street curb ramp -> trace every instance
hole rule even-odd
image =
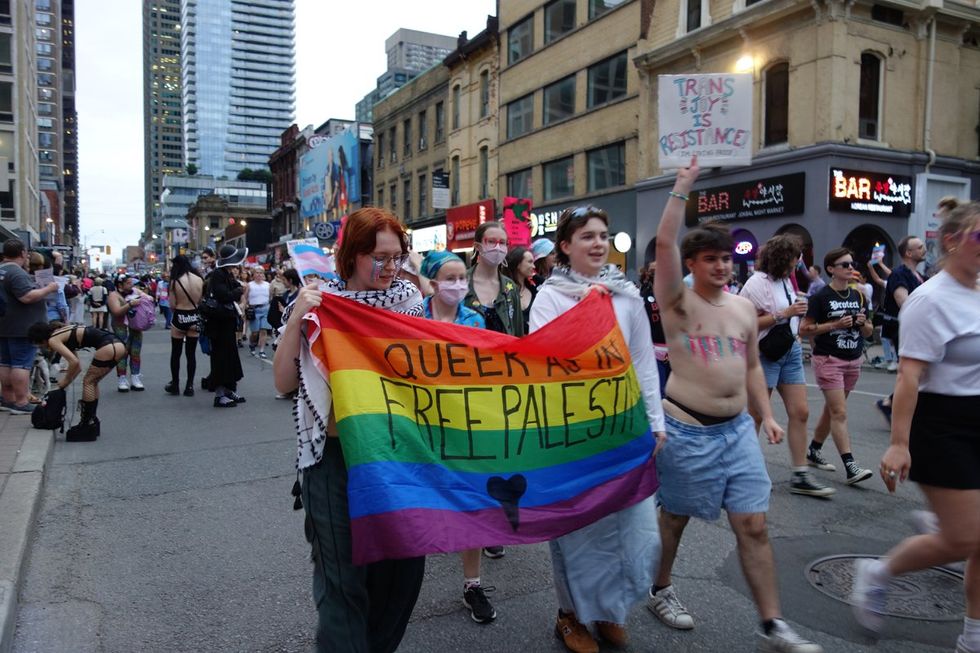
[[[36,516],[42,495],[46,471],[53,451],[54,431],[43,431],[28,428],[24,442],[8,478],[0,493],[0,653],[9,653],[12,647],[22,575],[25,567]]]

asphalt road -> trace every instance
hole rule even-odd
[[[289,402],[274,400],[269,363],[243,355],[247,375],[240,389],[249,402],[232,410],[213,409],[211,394],[200,391],[192,398],[166,396],[161,389],[168,378],[169,341],[164,330],[147,334],[143,352],[145,393],[119,394],[111,377],[102,382],[102,437],[94,444],[57,441],[26,575],[13,650],[18,653],[277,651],[310,651],[315,617],[311,599],[309,551],[303,536],[302,513],[292,511],[294,440]],[[785,445],[764,448],[774,486],[770,521],[785,616],[803,634],[832,651],[938,652],[952,650],[962,622],[891,619],[885,637],[877,644],[854,626],[847,606],[818,592],[805,579],[806,564],[825,556],[850,553],[879,554],[911,531],[907,513],[923,504],[917,490],[909,485],[890,497],[877,477],[858,488],[845,487],[842,473],[815,472],[839,490],[830,501],[794,496],[786,491],[790,473]],[[456,555],[430,556],[421,596],[401,650],[406,653],[478,652],[564,652],[552,632],[555,609],[547,545],[509,548],[504,559],[485,560],[482,577],[499,614],[495,623],[483,627],[471,621],[461,602],[462,569]],[[696,629],[685,633],[666,629],[640,605],[630,617],[631,651],[754,651],[755,611],[738,569],[732,533],[723,519],[715,523],[691,522],[675,570],[675,587],[696,619]],[[854,453],[860,463],[875,468],[889,436],[872,402],[889,391],[895,376],[866,371],[850,403]],[[821,406],[817,389],[811,388],[811,426]],[[199,356],[199,377],[208,367],[207,359]],[[839,463],[831,443],[826,456]],[[946,596],[955,605],[962,598]]]

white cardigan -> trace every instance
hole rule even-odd
[[[657,432],[666,431],[660,394],[659,376],[649,322],[640,297],[633,298],[620,294],[613,294],[613,306],[619,326],[627,343],[643,396],[647,415],[652,431]],[[530,310],[530,324],[529,328],[532,333],[575,306],[578,300],[545,284],[538,292]]]

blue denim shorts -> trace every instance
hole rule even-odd
[[[5,367],[31,370],[37,350],[37,347],[26,338],[14,337],[5,337],[0,339],[0,367]]]
[[[802,346],[797,340],[787,353],[777,361],[773,362],[760,354],[760,361],[766,380],[767,388],[771,389],[781,385],[805,385],[806,381],[804,372]]]
[[[249,331],[252,333],[256,332],[261,329],[266,330],[271,330],[271,326],[268,321],[269,308],[269,304],[264,304],[262,305],[253,305],[249,307],[255,309],[255,318],[248,321],[249,327]]]
[[[708,520],[717,520],[723,507],[728,513],[763,513],[768,510],[771,488],[771,483],[751,417],[744,410],[740,415],[726,422],[710,426],[694,425],[679,421],[665,414],[667,440],[655,458],[659,481],[658,500],[666,511],[676,515],[697,517]]]

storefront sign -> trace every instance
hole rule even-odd
[[[446,247],[452,251],[472,248],[476,229],[479,225],[495,219],[495,201],[491,199],[472,204],[450,208],[446,214],[447,221],[446,228]]]
[[[805,172],[756,180],[718,187],[692,191],[686,206],[685,223],[689,228],[704,222],[716,220],[727,221],[757,218],[799,215],[804,213],[805,193]]]
[[[411,239],[412,249],[417,252],[424,253],[433,250],[442,250],[446,249],[447,243],[447,225],[436,225],[436,226],[414,229],[412,230]]]
[[[659,164],[663,168],[687,167],[692,156],[698,155],[700,167],[717,166],[747,165],[751,163],[752,147],[752,110],[753,82],[751,74],[720,74],[660,75],[658,81]]]
[[[557,229],[558,219],[563,211],[560,210],[546,210],[538,212],[532,212],[530,217],[531,237],[536,238],[544,236],[548,233],[554,233]]]
[[[829,184],[829,209],[833,211],[866,214],[880,214],[901,217],[909,217],[913,209],[913,179],[909,177],[870,172],[831,168]]]

